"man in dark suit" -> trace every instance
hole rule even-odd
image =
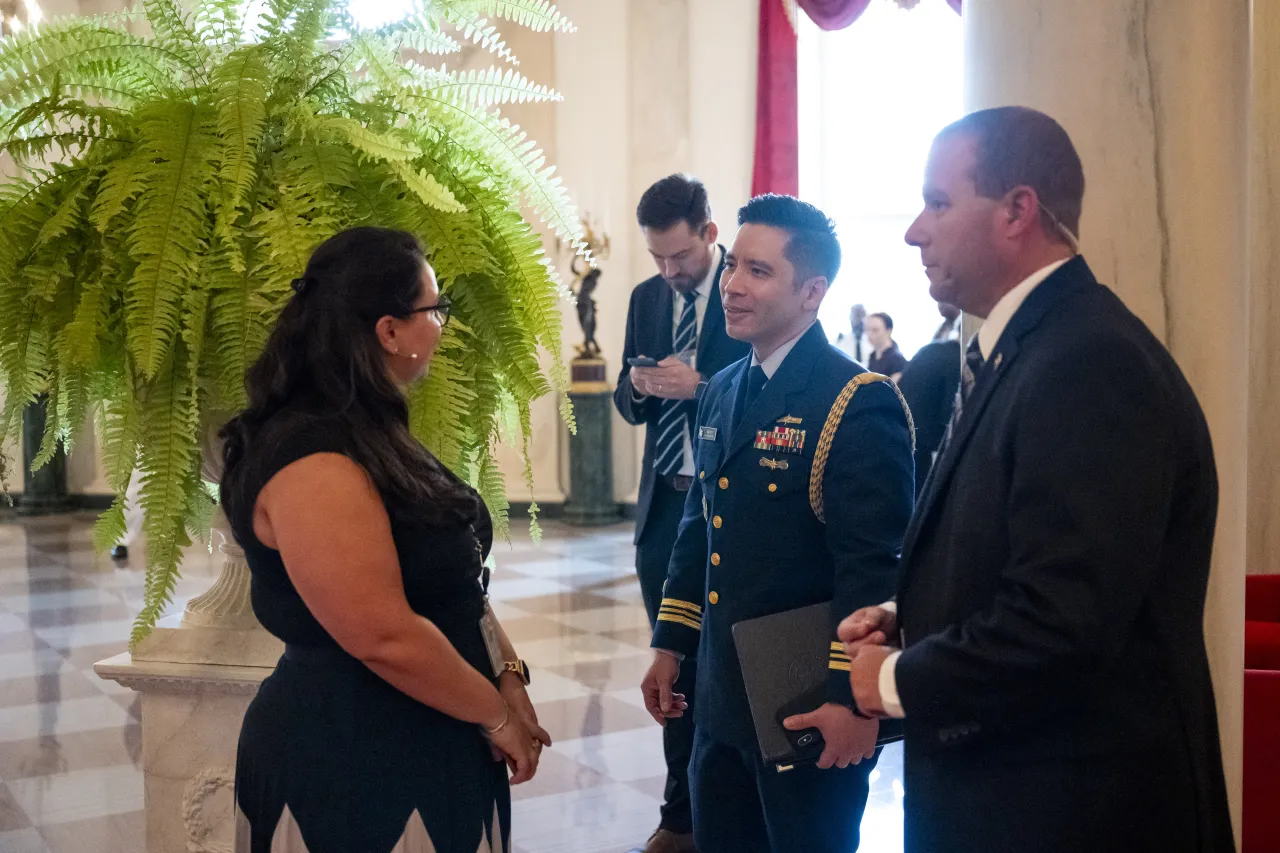
[[[1075,246],[1084,185],[1081,163],[1065,131],[1041,112],[1011,107],[974,113],[942,131],[934,143],[925,177],[925,210],[907,231],[907,242],[920,249],[933,296],[986,320],[968,350],[957,415],[907,534],[896,610],[878,606],[855,613],[839,630],[854,660],[850,681],[864,713],[905,717],[906,850],[910,853],[1017,851],[1044,853],[1227,853],[1233,845],[1202,621],[1217,506],[1217,480],[1208,428],[1195,396],[1165,348],[1092,273]]]
[[[920,349],[907,365],[898,383],[912,413],[916,434],[915,467],[917,498],[932,468],[934,457],[940,447],[952,414],[961,376],[961,345],[950,332],[958,320],[958,309],[941,302],[939,308],[945,319],[932,341]]]
[[[895,588],[897,557],[912,503],[912,442],[906,407],[887,378],[870,374],[829,343],[815,316],[839,265],[839,245],[829,220],[817,209],[789,196],[753,198],[739,213],[740,225],[721,280],[728,333],[752,345],[752,354],[713,377],[702,398],[697,421],[697,481],[686,502],[654,634],[655,660],[642,685],[647,707],[657,720],[669,725],[685,714],[676,676],[696,655],[698,675],[694,753],[690,766],[695,837],[701,853],[825,853],[848,853],[858,847],[860,821],[876,752],[877,722],[854,716],[846,657],[831,624],[826,703],[784,722],[791,729],[820,728],[826,745],[818,763],[780,774],[762,761],[731,632],[735,622],[831,600],[837,614],[880,601]]]
[[[692,425],[696,416],[698,388],[719,370],[746,355],[747,346],[726,336],[718,283],[724,256],[704,185],[688,175],[676,174],[658,181],[643,194],[637,210],[638,221],[659,273],[634,288],[628,313],[622,365],[613,400],[628,423],[646,426],[635,535],[637,572],[651,627],[655,621],[685,497],[693,481]],[[694,849],[687,772],[693,740],[692,716],[665,728],[664,747],[668,776],[659,827],[644,848],[645,853],[680,853]],[[692,697],[694,672],[691,666],[681,680],[680,690]],[[647,355],[659,364],[654,367],[632,367],[628,360]]]

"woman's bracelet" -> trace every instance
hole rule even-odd
[[[482,725],[481,727],[485,734],[491,737],[501,732],[508,724],[510,720],[510,708],[504,704],[504,716],[501,722],[495,728],[490,728]]]

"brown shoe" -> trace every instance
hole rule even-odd
[[[650,838],[643,849],[642,853],[697,853],[694,844],[694,837],[692,833],[678,834],[666,829],[659,828]]]

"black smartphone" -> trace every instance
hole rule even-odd
[[[820,731],[817,727],[796,730],[789,730],[784,728],[785,734],[795,753],[794,765],[816,761],[820,756],[826,744]],[[826,684],[820,684],[784,704],[774,717],[780,726],[787,717],[814,711],[826,701]]]
[[[658,366],[657,360],[651,357],[645,356],[628,358],[627,362],[630,367],[654,367]]]

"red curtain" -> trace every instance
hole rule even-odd
[[[760,0],[756,127],[752,185],[752,196],[771,192],[794,195],[799,194],[798,157],[797,55],[796,33],[788,17],[784,0]],[[837,30],[850,25],[864,12],[871,0],[796,0],[802,10],[824,30]],[[946,0],[957,13],[961,12],[962,0]]]
[[[821,29],[829,31],[842,29],[853,23],[865,10],[870,5],[870,0],[797,0],[799,6]]]
[[[770,193],[798,195],[797,37],[781,0],[761,0],[759,24],[759,58],[757,82],[757,103],[752,196]]]

